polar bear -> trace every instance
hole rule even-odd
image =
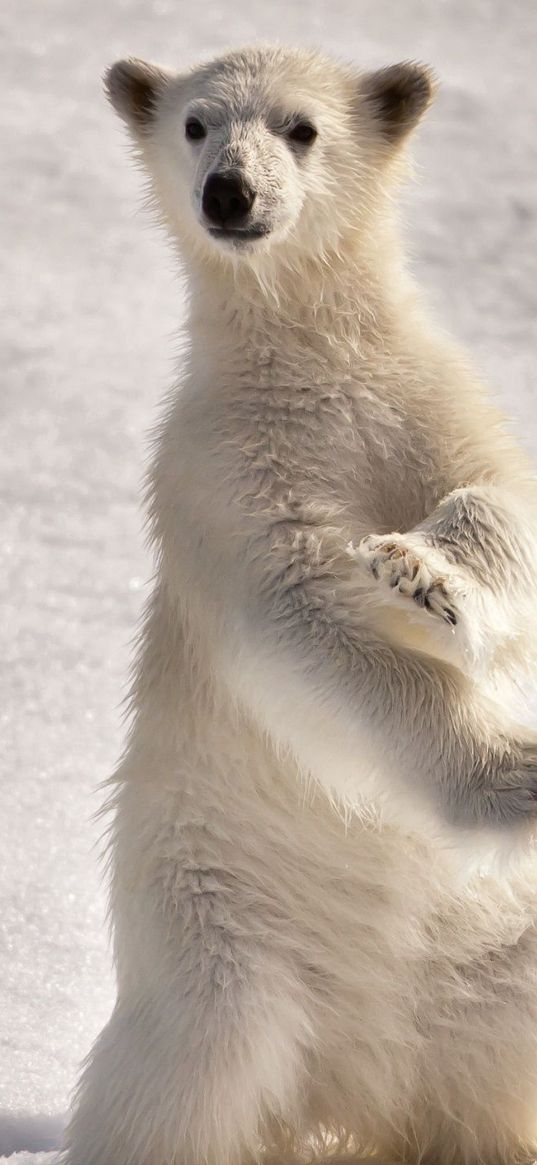
[[[533,833],[536,804],[537,746],[491,698],[487,684],[535,658],[536,493],[530,466],[459,351],[432,327],[402,261],[391,202],[409,134],[430,102],[434,83],[427,69],[411,62],[360,74],[315,52],[258,47],[236,51],[181,76],[138,60],[120,61],[107,74],[108,95],[127,126],[189,280],[188,344],[179,386],[166,404],[149,479],[149,511],[157,559],[156,586],[146,614],[132,693],[132,724],[125,753],[112,782],[111,897],[118,985],[117,1005],[84,1070],[66,1145],[67,1165],[220,1165],[360,1158],[441,1165],[520,1165],[537,1152],[537,888]]]

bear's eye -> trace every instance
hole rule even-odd
[[[185,128],[185,134],[188,139],[193,141],[195,140],[199,140],[205,137],[207,131],[199,119],[192,117],[186,121]]]
[[[306,145],[311,145],[317,136],[317,131],[308,121],[298,121],[288,132],[288,137],[291,141]]]

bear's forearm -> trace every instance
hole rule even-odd
[[[440,807],[444,820],[477,824],[492,816],[487,793],[495,784],[494,768],[505,751],[490,708],[482,706],[471,683],[454,669],[411,652],[396,651],[375,636],[350,608],[346,621],[343,613],[350,594],[339,591],[332,579],[332,588],[305,583],[275,595],[272,609],[257,610],[242,623],[242,646],[228,644],[226,669],[236,694],[279,749],[290,750],[303,770],[313,775],[329,794],[355,805],[378,797],[396,817],[405,804]]]

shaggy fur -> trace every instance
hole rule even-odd
[[[411,63],[360,76],[314,53],[248,48],[178,77],[138,61],[119,62],[107,75],[110,99],[129,127],[160,212],[180,250],[190,280],[189,349],[179,391],[173,392],[157,436],[148,497],[159,572],[143,630],[132,696],[133,723],[123,761],[114,777],[111,898],[118,980],[117,1008],[89,1058],[68,1137],[67,1165],[236,1165],[257,1160],[295,1162],[328,1154],[447,1165],[511,1165],[529,1161],[537,1146],[537,898],[533,844],[537,747],[490,698],[490,682],[535,659],[536,494],[528,464],[460,353],[431,327],[403,267],[394,227],[391,191],[401,167],[403,141],[430,101],[432,83],[427,71]],[[241,234],[211,233],[202,206],[206,179],[236,173],[256,194]],[[189,140],[184,127],[194,119],[204,132]],[[311,140],[292,133],[298,124],[314,130]]]

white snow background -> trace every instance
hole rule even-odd
[[[529,0],[203,0],[4,0],[0,16],[2,62],[0,251],[3,274],[1,529],[3,607],[1,669],[2,766],[0,872],[1,983],[0,1160],[39,1165],[57,1145],[79,1063],[112,1008],[113,984],[98,863],[97,786],[112,770],[121,742],[119,701],[125,688],[130,643],[152,567],[143,548],[139,502],[145,431],[154,420],[157,401],[172,379],[173,337],[182,316],[181,291],[161,240],[139,208],[140,181],[129,163],[122,129],[103,98],[100,77],[106,65],[124,54],[138,55],[180,67],[226,47],[265,38],[320,45],[367,67],[411,57],[432,63],[442,81],[439,96],[414,146],[419,180],[405,195],[405,217],[416,270],[443,320],[468,346],[535,454],[537,447],[534,362],[537,309],[536,249],[537,129],[537,5]]]

